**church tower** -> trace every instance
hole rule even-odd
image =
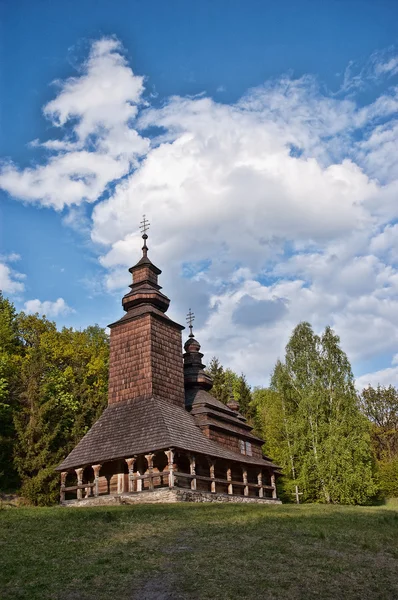
[[[170,304],[169,298],[162,293],[157,279],[161,272],[148,258],[147,233],[148,224],[144,215],[142,258],[129,270],[132,275],[130,290],[122,299],[122,305],[126,313],[121,319],[109,326],[111,330],[110,341],[109,394],[108,400],[109,404],[130,400],[155,397],[162,398],[180,407],[184,407],[184,382],[181,352],[182,341],[181,332],[184,327],[173,321],[165,314]]]

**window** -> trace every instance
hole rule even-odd
[[[252,450],[251,443],[247,441],[246,442],[243,440],[239,440],[239,447],[240,453],[245,455],[252,456]]]

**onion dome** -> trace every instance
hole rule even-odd
[[[144,241],[142,249],[143,255],[141,259],[132,267],[129,270],[132,275],[133,281],[130,287],[131,291],[122,298],[122,306],[126,312],[141,305],[152,305],[163,313],[167,312],[170,302],[169,298],[160,292],[161,287],[158,283],[158,276],[162,271],[152,263],[148,257],[148,248],[146,242],[148,238],[147,232],[149,224],[144,215],[144,218],[141,227],[143,233],[142,237]]]
[[[200,351],[201,346],[198,341],[194,338],[193,331],[193,325],[194,316],[190,308],[187,317],[187,321],[189,325],[190,333],[187,341],[185,342],[184,347],[185,353],[183,354],[184,368],[184,383],[186,390],[193,388],[208,390],[212,389],[213,383],[211,377],[204,372],[205,366],[202,362],[203,355]]]

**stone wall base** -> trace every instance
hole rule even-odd
[[[162,488],[152,491],[145,491],[137,493],[128,493],[107,495],[79,500],[69,500],[61,504],[64,506],[79,507],[94,506],[112,506],[128,504],[161,503],[192,502],[223,502],[265,504],[281,504],[280,499],[262,498],[230,495],[221,493],[213,493],[201,491],[197,491],[175,488],[171,489],[167,488]]]

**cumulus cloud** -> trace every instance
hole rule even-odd
[[[376,387],[379,385],[387,387],[391,385],[398,387],[398,354],[395,354],[392,359],[391,366],[384,369],[368,373],[359,377],[356,382],[358,391],[360,391],[364,388],[370,385]]]
[[[12,269],[4,262],[0,262],[0,291],[11,294],[16,294],[20,293],[24,291],[24,285],[21,280],[25,278],[25,275],[18,272]],[[9,261],[16,260],[14,257],[18,255],[12,255],[8,257]]]
[[[57,96],[44,108],[45,117],[65,134],[43,143],[50,154],[47,160],[24,171],[11,164],[3,166],[0,184],[15,196],[56,208],[95,202],[91,224],[91,238],[105,247],[99,262],[107,269],[105,283],[109,290],[120,290],[130,282],[126,268],[137,259],[141,242],[136,226],[145,212],[152,222],[149,244],[151,258],[164,269],[161,282],[172,299],[172,317],[181,319],[190,305],[198,316],[198,336],[208,357],[216,353],[227,366],[246,372],[252,383],[264,383],[296,323],[308,319],[318,332],[331,323],[353,362],[395,352],[398,342],[398,289],[396,220],[398,216],[397,88],[385,86],[369,104],[359,103],[354,90],[395,75],[397,57],[391,52],[374,55],[358,77],[346,73],[345,85],[338,95],[328,94],[312,75],[295,79],[286,75],[247,91],[234,105],[218,102],[204,94],[197,97],[170,97],[158,109],[144,102],[144,79],[132,73],[117,39],[107,38],[95,42],[78,76],[59,83]]]
[[[53,126],[62,130],[63,137],[49,140],[41,144],[35,139],[34,146],[40,145],[51,153],[45,164],[21,170],[11,162],[4,162],[0,174],[0,186],[15,197],[59,209],[65,206],[77,205],[84,201],[94,203],[106,189],[108,184],[124,176],[148,150],[150,142],[130,126],[137,114],[138,106],[142,104],[143,78],[134,74],[123,57],[121,43],[112,38],[105,38],[93,43],[88,59],[82,64],[80,75],[56,83],[58,95],[44,107],[43,113]]]
[[[39,299],[35,299],[29,300],[25,302],[23,310],[29,314],[37,314],[44,315],[48,317],[55,317],[73,312],[76,312],[70,307],[69,307],[63,298],[59,298],[55,301],[40,301]]]

